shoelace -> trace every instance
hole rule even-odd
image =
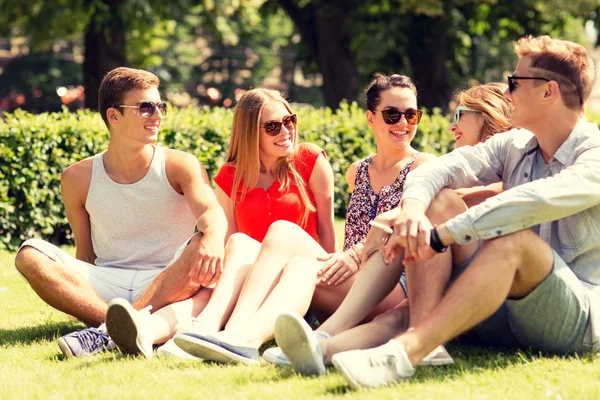
[[[80,342],[81,346],[85,351],[90,352],[96,351],[105,347],[108,345],[109,338],[107,333],[95,328],[89,328],[74,333],[75,338]]]

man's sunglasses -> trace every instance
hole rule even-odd
[[[398,123],[404,115],[408,124],[412,125],[416,125],[420,122],[423,112],[415,109],[409,108],[404,111],[400,111],[399,109],[395,108],[389,108],[382,110],[376,110],[372,112],[381,112],[383,119],[386,124],[391,125]]]
[[[275,136],[279,134],[283,125],[290,130],[296,127],[297,122],[297,118],[296,114],[291,114],[283,117],[281,121],[268,121],[262,125],[265,130],[265,133],[270,136]]]
[[[129,108],[133,108],[137,109],[140,116],[144,118],[148,118],[153,116],[157,109],[161,117],[165,117],[167,113],[167,103],[163,102],[156,103],[151,101],[141,101],[138,106],[119,105],[116,107]]]
[[[508,76],[508,88],[510,93],[512,93],[516,88],[516,81],[519,80],[542,80],[548,82],[552,81],[551,80],[546,78],[540,77],[522,77],[516,76],[512,75],[514,76]]]
[[[452,122],[452,126],[457,126],[460,120],[461,114],[463,111],[480,112],[482,112],[478,110],[472,109],[468,107],[464,106],[457,106],[455,110]]]

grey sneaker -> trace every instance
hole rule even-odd
[[[127,300],[120,298],[115,298],[109,302],[105,320],[108,333],[117,346],[125,353],[134,355],[141,354],[148,358],[153,357],[153,343],[154,337],[149,333],[153,331],[148,320],[150,316],[149,307],[139,311],[135,310]]]
[[[441,346],[436,347],[433,351],[423,358],[418,364],[420,366],[440,366],[454,364],[454,360],[443,345],[439,345]]]
[[[157,356],[164,357],[174,358],[184,360],[201,360],[201,359],[190,354],[186,352],[176,345],[173,339],[169,339],[168,341],[157,349]]]
[[[383,345],[372,349],[364,350],[354,350],[335,354],[332,358],[332,363],[354,389],[362,387],[373,388],[391,384],[405,379],[409,379],[414,373],[415,369],[410,362],[406,353],[400,344],[394,340],[390,340],[389,342]]]
[[[292,365],[288,358],[283,352],[280,347],[273,347],[265,350],[262,355],[263,359],[269,363],[279,366],[290,366]],[[319,341],[330,338],[329,334],[323,331],[313,331],[313,334]]]
[[[109,349],[110,338],[103,324],[100,328],[88,328],[73,332],[59,338],[58,341],[58,346],[67,358],[90,356],[102,351]]]
[[[275,338],[279,346],[296,370],[296,371],[305,376],[322,375],[326,373],[321,346],[313,331],[303,318],[297,312],[288,312],[282,314],[277,318],[275,326]]]

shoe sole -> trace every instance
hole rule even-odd
[[[75,356],[66,342],[61,336],[58,340],[58,345],[61,350],[66,357],[69,358],[75,358]]]
[[[339,361],[336,357],[336,355],[334,355],[331,361],[334,366],[336,369],[344,378],[347,381],[351,388],[357,390],[363,387],[356,381],[345,367],[343,364],[339,363]]]
[[[177,346],[192,356],[206,360],[222,363],[241,363],[249,365],[259,364],[260,360],[255,360],[245,357],[239,355],[213,343],[186,335],[177,334],[173,339]]]
[[[323,365],[319,366],[317,360],[319,355],[314,352],[312,342],[317,341],[316,346],[319,346],[317,339],[314,337],[314,333],[299,314],[291,313],[286,313],[279,316],[276,322],[274,335],[277,343],[298,373],[305,376],[318,376],[323,375],[327,372]]]
[[[109,336],[125,354],[135,355],[143,354],[146,358],[150,358],[154,355],[145,351],[138,341],[138,337],[140,329],[131,315],[131,310],[135,311],[127,301],[123,299],[113,299],[110,303],[107,311],[105,323]]]
[[[292,366],[292,364],[287,358],[283,358],[273,355],[267,351],[271,349],[267,349],[262,355],[262,358],[269,363],[274,365],[281,366]]]

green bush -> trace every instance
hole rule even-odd
[[[107,148],[108,134],[103,122],[97,113],[88,111],[49,113],[34,115],[19,110],[0,119],[0,239],[0,248],[14,249],[25,239],[36,236],[44,237],[58,244],[70,243],[72,239],[60,197],[60,174],[66,167]],[[349,196],[345,172],[350,163],[373,153],[375,149],[372,133],[367,124],[364,111],[356,104],[342,104],[337,111],[307,106],[298,107],[299,129],[303,141],[311,141],[325,149],[332,165],[335,178],[335,213],[344,216]],[[171,110],[168,117],[163,123],[159,144],[193,153],[203,162],[212,178],[225,159],[233,113],[231,109],[217,108],[185,108]],[[450,149],[453,141],[447,118],[435,109],[431,116],[425,114],[414,142],[418,149],[442,155]]]

